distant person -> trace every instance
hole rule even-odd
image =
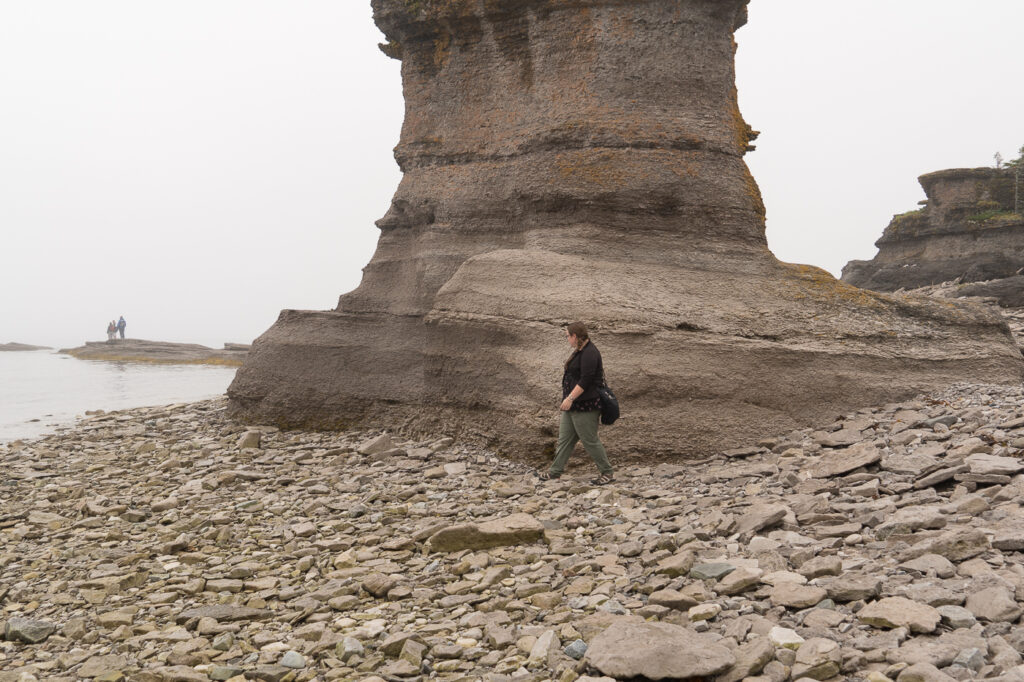
[[[117,324],[112,320],[108,322],[107,333],[107,338],[108,342],[115,340],[115,336],[117,331]]]
[[[123,316],[121,316],[117,324],[117,329],[120,335],[120,339],[124,340],[125,336],[126,322]]]

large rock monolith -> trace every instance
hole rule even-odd
[[[780,263],[766,248],[763,201],[743,159],[755,134],[739,114],[734,74],[734,31],[745,23],[747,0],[373,0],[374,18],[388,39],[383,51],[401,61],[407,113],[395,158],[405,174],[387,214],[378,222],[381,240],[359,286],[328,312],[286,310],[256,343],[229,390],[234,414],[286,426],[342,427],[357,424],[490,440],[513,457],[539,454],[552,443],[565,345],[563,325],[578,318],[589,323],[625,416],[602,436],[614,453],[657,457],[693,455],[746,444],[860,406],[896,400],[958,380],[1019,382],[1022,360],[1000,318],[980,308],[943,302],[898,300],[843,284],[818,268]]]

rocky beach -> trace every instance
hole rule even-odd
[[[604,487],[591,486],[592,464],[578,452],[566,477],[542,484],[533,473],[540,461],[518,461],[447,438],[408,439],[374,432],[307,432],[245,426],[227,419],[224,399],[94,415],[61,434],[0,446],[5,500],[0,525],[0,595],[4,609],[0,680],[200,681],[213,680],[574,680],[578,679],[875,680],[1023,679],[1024,630],[1018,626],[1024,598],[1024,391],[1022,387],[960,384],[947,391],[844,415],[817,428],[764,436],[757,446],[674,463],[617,463],[616,481]]]
[[[326,682],[554,682],[681,680],[728,682],[1024,680],[1024,309],[1022,264],[1007,254],[1024,252],[1017,172],[1006,169],[959,169],[922,176],[927,205],[892,220],[874,261],[853,261],[842,282],[817,267],[783,263],[768,249],[763,198],[745,160],[759,134],[741,115],[734,59],[749,0],[516,0],[371,0],[385,55],[400,60],[406,116],[394,157],[403,173],[359,288],[341,295],[334,310],[285,310],[250,349],[119,339],[60,351],[70,356],[117,363],[77,363],[63,356],[20,354],[0,386],[27,410],[84,394],[92,403],[86,417],[52,435],[0,443],[0,682]],[[611,485],[597,485],[593,464],[578,450],[565,476],[542,482],[556,431],[554,378],[566,355],[564,326],[577,318],[591,326],[623,406],[624,419],[602,431],[617,472]],[[106,412],[93,408],[143,404],[146,387],[161,391],[159,403],[218,395],[228,380],[223,398]],[[279,249],[312,249],[288,219]],[[257,270],[285,277],[271,253]],[[230,368],[148,366],[134,363],[220,364]]]

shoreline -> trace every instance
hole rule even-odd
[[[861,410],[819,428],[763,437],[759,448],[708,454],[709,460],[620,465],[613,485],[593,487],[594,465],[579,451],[563,479],[540,484],[532,466],[439,436],[410,440],[368,431],[316,432],[237,424],[225,417],[226,398],[116,411],[87,417],[66,432],[0,446],[10,499],[0,520],[0,589],[5,599],[7,645],[0,658],[0,676],[25,674],[59,682],[94,676],[146,680],[416,680],[430,670],[436,679],[573,680],[579,675],[637,676],[653,661],[676,677],[710,661],[731,681],[759,675],[779,681],[807,676],[884,679],[948,668],[963,649],[978,650],[970,665],[985,676],[1020,674],[1024,629],[1013,625],[1024,611],[1024,386],[959,385],[922,399]],[[645,646],[667,636],[688,646],[672,660],[645,654]]]

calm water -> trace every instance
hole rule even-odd
[[[112,410],[198,400],[223,394],[233,378],[237,368],[194,365],[158,365],[80,360],[50,351],[0,352],[0,442],[50,433],[58,426],[70,425],[87,410]]]

